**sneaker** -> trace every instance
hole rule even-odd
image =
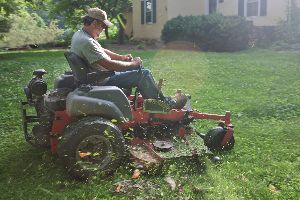
[[[176,104],[176,100],[172,97],[165,97],[163,102],[169,106],[170,108],[174,108],[172,107]]]
[[[186,95],[182,94],[179,96],[175,96],[175,100],[176,102],[173,106],[172,108],[177,109],[181,109],[186,105],[188,98]]]
[[[165,97],[164,103],[165,103],[171,107],[173,109],[181,109],[186,105],[188,98],[186,95],[182,94],[181,95],[177,95],[173,97]]]

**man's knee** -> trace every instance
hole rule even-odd
[[[147,69],[142,69],[142,73],[144,77],[151,76],[152,76],[151,71]]]

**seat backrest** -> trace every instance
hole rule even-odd
[[[88,80],[87,79],[87,75],[90,71],[89,69],[89,65],[80,57],[79,56],[72,52],[65,52],[64,54],[74,75],[75,80],[79,83],[77,84],[86,84]]]

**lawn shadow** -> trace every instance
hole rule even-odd
[[[6,172],[6,175],[13,179],[17,180],[21,178],[22,179],[26,177],[33,177],[43,175],[46,171],[53,170],[54,166],[55,166],[57,161],[57,157],[53,155],[47,150],[43,150],[32,147],[28,147],[24,146],[25,147],[17,151],[12,151],[6,152],[6,153],[5,157],[1,161],[5,163],[5,169],[2,170]]]

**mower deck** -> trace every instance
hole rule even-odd
[[[174,136],[173,138],[159,138],[146,140],[142,140],[136,137],[129,146],[129,150],[131,154],[134,163],[142,166],[146,169],[151,169],[152,167],[156,167],[162,164],[166,161],[186,157],[204,157],[207,149],[203,141],[196,133],[192,132],[183,137]],[[158,143],[162,146],[159,148],[155,147],[156,143]],[[165,143],[166,148],[163,147]]]

